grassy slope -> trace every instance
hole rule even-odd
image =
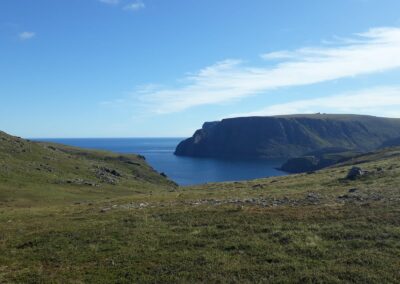
[[[214,184],[179,189],[174,192],[159,190],[150,194],[119,194],[105,198],[98,198],[90,203],[75,204],[58,202],[58,206],[12,207],[6,203],[0,204],[0,282],[130,283],[135,282],[224,282],[252,283],[257,282],[339,283],[344,282],[373,283],[398,283],[400,279],[398,268],[400,264],[400,149],[393,149],[358,158],[351,163],[324,170],[312,175],[299,175],[242,182]],[[371,173],[357,181],[348,181],[343,179],[354,162]],[[356,192],[348,192],[356,187]]]
[[[0,132],[0,206],[19,206],[53,204],[77,201],[108,198],[136,193],[149,194],[152,190],[157,191],[174,188],[173,183],[168,181],[149,167],[143,159],[135,155],[120,155],[108,152],[84,150],[77,148],[54,144],[31,142]]]

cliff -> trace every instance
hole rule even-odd
[[[205,123],[201,129],[196,131],[192,137],[183,141],[176,147],[175,155],[183,156],[225,158],[285,158],[302,156],[310,152],[326,148],[337,147],[359,151],[369,151],[377,148],[387,141],[400,136],[400,119],[385,118],[369,116],[353,115],[313,114],[311,115],[298,115],[263,117],[248,117],[225,119],[221,121]]]

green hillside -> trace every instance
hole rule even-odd
[[[29,204],[33,202],[41,204],[89,199],[98,199],[138,193],[148,194],[152,191],[170,190],[175,188],[175,184],[169,181],[151,168],[142,157],[134,155],[120,155],[113,153],[98,151],[87,150],[55,144],[32,142],[0,132],[0,204],[6,205],[11,204]]]
[[[1,138],[0,220],[0,283],[400,283],[400,148],[390,148],[360,156],[343,164],[311,174],[303,174],[240,182],[229,182],[177,188],[151,169],[137,156],[121,156],[109,153],[89,151],[57,145],[28,142],[2,134]],[[355,179],[346,179],[348,172],[355,164],[362,169],[363,175]],[[98,167],[117,171],[122,176],[117,178],[108,174],[97,176]],[[82,180],[89,181],[99,186],[79,184]],[[79,183],[67,183],[68,179]]]

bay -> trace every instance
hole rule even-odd
[[[95,138],[91,139],[75,138],[73,139],[35,139],[41,141],[59,143],[67,145],[90,149],[94,149],[111,151],[119,153],[130,153],[139,154],[145,156],[148,163],[156,170],[164,173],[171,179],[180,185],[193,185],[214,182],[239,181],[266,177],[287,175],[286,173],[276,170],[284,161],[279,159],[268,160],[250,159],[244,160],[183,157],[175,156],[174,151],[179,142],[185,138]]]

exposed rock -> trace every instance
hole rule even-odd
[[[55,170],[47,164],[46,165],[42,164],[40,164],[38,168],[35,168],[39,171],[43,170],[48,172],[52,172]]]
[[[363,197],[359,195],[356,195],[352,194],[354,195],[344,194],[346,195],[342,195],[338,196],[338,200],[343,201],[354,201],[352,202],[357,201],[363,201]]]
[[[367,173],[360,168],[358,167],[354,167],[350,169],[345,179],[354,180],[363,176]]]
[[[106,167],[96,167],[96,176],[103,182],[115,185],[116,184],[118,183],[118,178],[120,178],[122,176],[117,170],[108,168]]]
[[[82,185],[95,187],[99,186],[99,185],[92,181],[84,180],[85,179],[75,178],[77,179],[66,180],[58,183],[63,183],[75,185]]]
[[[313,203],[317,203],[319,202],[321,198],[319,194],[312,192],[310,193],[308,193],[306,197],[306,201],[307,200]]]

